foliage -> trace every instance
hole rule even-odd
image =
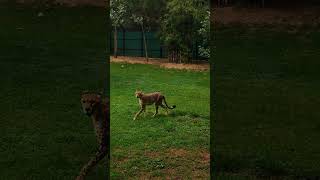
[[[118,44],[117,39],[118,41],[117,34],[118,28],[128,22],[127,20],[129,15],[128,14],[128,5],[127,1],[123,0],[111,0],[110,5],[110,17],[112,24],[113,27],[114,25],[114,56],[117,57],[117,48]]]
[[[113,26],[118,27],[124,24],[127,16],[128,14],[126,13],[128,9],[127,1],[123,0],[111,0],[110,3],[110,18]]]
[[[206,1],[201,1],[189,0],[183,1],[175,0],[171,0],[167,2],[166,12],[163,16],[161,20],[161,29],[160,36],[163,43],[167,46],[169,50],[173,55],[171,57],[173,61],[180,62],[189,62],[192,57],[192,52],[195,41],[201,40],[200,37],[204,37],[208,35],[209,26],[204,20],[209,19],[208,13],[209,9],[208,2]],[[208,44],[208,42],[202,42],[201,44],[203,49],[205,49],[204,45]]]
[[[200,37],[198,41],[199,43],[199,47],[198,45],[200,55],[201,57],[210,58],[210,48],[209,44],[210,38],[210,11],[207,11],[207,15],[203,17],[205,17],[201,22],[201,27],[198,31],[199,37]]]
[[[129,9],[130,13],[130,18],[132,22],[140,26],[141,26],[142,23],[147,30],[148,30],[152,27],[158,26],[161,15],[166,6],[165,1],[166,0],[160,0],[156,1],[152,0],[133,0],[128,2]]]
[[[161,1],[156,1],[156,2],[149,0],[134,0],[130,1],[120,0],[111,0],[111,11],[110,16],[115,30],[114,35],[115,38],[114,43],[114,50],[115,58],[117,55],[117,28],[121,26],[124,27],[128,27],[132,26],[139,27],[143,33],[145,51],[145,55],[148,60],[147,42],[145,35],[145,30],[149,30],[154,22],[160,18],[154,18],[159,16],[158,10],[162,8],[156,7],[158,5],[161,7]]]
[[[130,17],[133,22],[140,27],[142,32],[143,32],[143,40],[144,44],[145,56],[148,62],[148,53],[146,37],[145,33],[146,29],[148,31],[150,30],[152,26],[152,22],[157,22],[156,18],[159,13],[158,14],[160,8],[158,7],[162,7],[161,4],[163,0],[158,1],[148,0],[132,0],[134,1],[130,1],[129,6],[131,17]]]
[[[168,47],[169,53],[169,59],[175,62],[191,62],[193,51],[197,48],[199,49],[200,56],[208,58],[210,56],[209,43],[208,44],[210,27],[209,16],[210,16],[209,9],[209,1],[205,0],[188,0],[184,1],[176,0],[161,0],[157,1],[151,0],[134,0],[130,1],[120,0],[111,0],[111,19],[115,27],[123,26],[129,28],[133,25],[141,29],[144,35],[144,40],[146,56],[147,58],[147,42],[145,36],[145,31],[148,31],[153,28],[159,30],[159,35],[163,44]],[[198,47],[194,47],[198,43]]]

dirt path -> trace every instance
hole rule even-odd
[[[87,5],[101,7],[106,7],[107,3],[107,1],[105,0],[52,0],[53,3],[62,5],[73,6],[78,6]],[[17,0],[18,3],[26,4],[30,4],[34,2],[36,0]],[[1,3],[1,0],[0,1]]]
[[[306,24],[311,25],[320,25],[320,12],[319,8],[308,8],[286,9],[282,9],[260,8],[244,8],[227,7],[223,8],[218,8],[214,9],[211,16],[213,21],[218,23],[225,24],[239,23],[242,24],[263,24],[284,25],[302,25]]]
[[[115,63],[120,63],[139,64],[148,64],[155,65],[159,66],[163,68],[174,69],[183,69],[197,71],[209,71],[210,69],[210,65],[209,63],[193,64],[183,64],[169,63],[167,59],[151,58],[149,58],[149,62],[146,62],[146,59],[143,57],[135,57],[119,56],[116,58],[115,58],[112,56],[110,56],[110,62]]]

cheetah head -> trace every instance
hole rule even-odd
[[[83,112],[87,115],[90,116],[92,115],[97,105],[101,103],[102,100],[101,95],[101,94],[93,92],[84,91],[81,95],[81,103]]]

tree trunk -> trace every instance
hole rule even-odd
[[[118,41],[117,34],[117,28],[115,25],[114,30],[114,57],[117,58],[117,43],[118,45],[117,39]]]
[[[141,24],[141,26],[143,34],[144,46],[146,59],[148,63],[149,58],[148,60],[148,52],[147,47],[146,36],[144,31],[143,24]]]

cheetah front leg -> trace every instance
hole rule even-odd
[[[159,106],[157,105],[155,105],[155,112],[153,116],[154,117],[158,114],[158,110]]]
[[[140,110],[138,111],[140,112],[137,112],[133,119],[133,120],[137,120],[136,119],[143,111],[145,111],[145,105],[142,105]]]
[[[94,157],[92,157],[88,163],[83,167],[79,174],[80,175],[76,177],[76,180],[84,180],[85,177],[94,166],[101,160],[105,157],[107,153],[106,148],[99,148],[99,150]]]

